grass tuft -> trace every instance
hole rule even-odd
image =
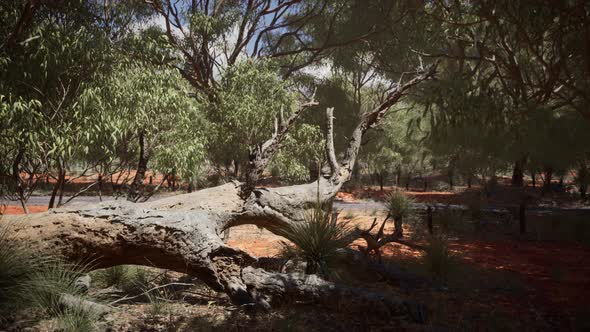
[[[64,332],[91,332],[97,330],[97,325],[98,317],[86,311],[79,309],[71,308],[62,311],[56,315],[55,319],[57,327],[57,331]]]
[[[347,223],[337,223],[336,218],[332,214],[331,205],[324,209],[319,202],[315,208],[304,216],[305,221],[294,225],[286,232],[285,237],[294,244],[294,247],[286,243],[283,243],[283,251],[292,257],[295,256],[300,257],[306,261],[306,273],[328,275],[328,265],[338,254],[340,249],[345,248],[352,240],[351,234],[353,230]]]
[[[386,203],[389,214],[395,219],[401,218],[406,219],[413,215],[413,205],[416,201],[414,199],[406,195],[400,191],[392,191],[387,197]]]
[[[449,248],[448,239],[443,235],[435,235],[430,238],[430,241],[426,249],[426,252],[424,257],[426,265],[433,278],[440,281],[446,280],[454,265],[454,258]]]

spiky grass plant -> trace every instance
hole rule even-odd
[[[96,279],[100,280],[103,283],[107,286],[119,285],[126,278],[129,273],[129,267],[125,265],[116,265],[118,266],[113,266],[96,272]]]
[[[408,219],[413,216],[414,212],[413,210],[413,206],[415,202],[412,198],[406,195],[400,191],[392,191],[387,197],[386,205],[388,212],[388,216],[394,219],[395,230],[394,235],[398,237],[403,237],[403,221]]]
[[[400,191],[392,191],[387,197],[386,203],[388,212],[392,218],[396,219],[398,218],[402,218],[406,219],[413,215],[413,211],[412,207],[415,202],[414,199],[406,195]]]
[[[285,237],[293,243],[294,247],[284,243],[285,251],[302,258],[306,261],[306,274],[318,274],[328,275],[328,264],[338,255],[339,250],[348,246],[352,240],[352,233],[353,229],[349,226],[348,222],[338,223],[336,215],[332,215],[332,202],[323,205],[320,200],[318,186],[318,194],[315,207],[304,215],[304,222],[293,224],[286,232]]]
[[[88,270],[88,264],[71,264],[60,258],[37,253],[28,248],[23,244],[12,237],[13,232],[4,224],[0,229],[0,319],[5,318],[19,310],[27,308],[36,308],[49,315],[56,316],[63,314],[64,310],[59,299],[65,294],[77,296],[82,296],[81,291],[75,285],[75,280]]]
[[[23,245],[15,241],[11,236],[11,233],[7,225],[0,226],[0,319],[11,313],[28,305],[27,295],[29,290],[28,280],[33,275],[40,271],[46,259],[34,255]]]
[[[441,281],[445,280],[452,269],[454,264],[454,258],[450,250],[447,237],[444,235],[433,235],[430,239],[428,246],[426,248],[426,252],[424,257],[427,268],[434,278]]]
[[[164,289],[152,292],[148,292],[146,295],[149,303],[149,306],[147,312],[148,316],[152,319],[155,319],[159,316],[170,316],[172,310],[170,300],[170,294]]]
[[[119,265],[97,271],[94,278],[96,279],[107,287],[111,286],[115,286],[121,289],[126,295],[133,295],[141,293],[149,286],[149,274],[145,267],[125,265]]]
[[[56,326],[56,331],[67,332],[90,332],[98,330],[97,323],[98,317],[95,315],[79,308],[68,308],[58,313],[55,318]]]

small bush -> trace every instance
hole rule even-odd
[[[406,221],[414,216],[413,206],[415,202],[412,198],[406,195],[403,192],[395,191],[388,195],[387,200],[388,215],[393,218],[394,222],[395,229],[394,236],[403,237],[403,222]]]

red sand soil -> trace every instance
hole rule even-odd
[[[13,205],[10,205],[6,206],[3,212],[3,214],[9,215],[13,215],[24,214],[24,210],[21,206]],[[28,208],[30,213],[35,213],[47,211],[47,206],[41,206],[30,205]]]

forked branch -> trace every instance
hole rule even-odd
[[[291,128],[304,110],[310,107],[318,105],[318,102],[314,100],[315,94],[300,106],[290,117],[284,120],[282,108],[277,119],[275,119],[275,129],[272,137],[263,143],[256,146],[250,149],[249,163],[245,181],[241,187],[240,196],[244,199],[250,196],[264,170],[269,163],[278,151],[282,143],[287,136]]]

